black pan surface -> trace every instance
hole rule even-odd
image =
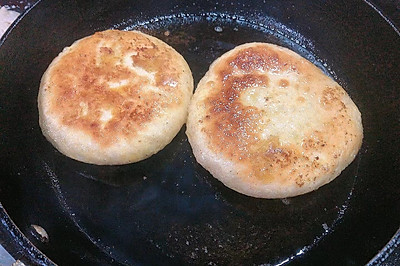
[[[275,264],[356,265],[365,264],[378,253],[398,230],[400,223],[400,158],[399,154],[400,110],[400,70],[400,38],[398,32],[365,1],[194,1],[66,1],[42,0],[24,17],[3,41],[0,50],[0,167],[2,174],[0,181],[0,200],[3,214],[2,226],[12,233],[14,221],[23,235],[17,230],[14,234],[30,252],[14,252],[30,263],[69,265],[176,265],[181,264],[222,265]],[[195,162],[183,129],[164,150],[144,161],[123,166],[96,166],[78,162],[61,155],[42,135],[38,124],[37,95],[41,76],[51,61],[63,48],[79,38],[110,28],[142,30],[164,40],[183,55],[191,67],[196,85],[214,59],[239,44],[254,41],[272,42],[294,50],[314,63],[343,86],[358,106],[362,114],[365,138],[359,154],[351,165],[333,182],[310,194],[282,200],[266,200],[247,197],[226,188]],[[42,226],[49,235],[48,241],[40,238],[32,229],[33,224]],[[43,256],[34,246],[48,256]]]

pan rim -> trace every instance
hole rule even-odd
[[[399,37],[400,37],[400,25],[397,26],[395,22],[380,8],[375,4],[370,1],[372,0],[362,0],[368,5],[376,12],[392,27]],[[399,22],[397,23],[400,23],[400,19]]]
[[[370,266],[375,265],[379,265],[387,260],[394,253],[396,249],[400,251],[400,227],[399,229],[384,247],[380,250],[378,254],[373,257],[368,263],[367,265]],[[400,258],[396,258],[399,259],[400,259]]]
[[[43,0],[38,0],[30,6],[19,15],[11,24],[0,38],[0,48],[6,40],[8,36],[16,26],[25,16],[28,13],[38,4]]]

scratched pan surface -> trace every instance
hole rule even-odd
[[[149,265],[206,264],[215,265],[280,264],[290,263],[356,265],[368,263],[385,245],[400,226],[399,125],[400,43],[400,36],[370,5],[362,1],[242,1],[227,2],[195,1],[43,1],[27,13],[3,41],[0,51],[0,168],[1,231],[6,245],[16,257],[31,263],[69,265]],[[129,30],[138,29],[156,36],[173,46],[187,59],[197,83],[214,59],[238,44],[254,41],[272,42],[292,49],[312,61],[343,86],[357,104],[362,114],[365,138],[359,154],[354,161],[336,180],[314,192],[298,197],[280,200],[266,200],[247,197],[226,188],[196,163],[183,129],[166,148],[147,160],[123,166],[94,166],[72,160],[57,152],[40,133],[36,100],[41,76],[51,61],[64,47],[85,36],[109,28]],[[41,225],[49,235],[49,241],[41,241],[32,230],[31,224]]]

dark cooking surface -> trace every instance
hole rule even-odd
[[[361,264],[367,262],[387,243],[400,225],[399,166],[399,93],[400,75],[398,67],[400,41],[394,30],[366,4],[360,1],[339,1],[305,3],[301,1],[269,1],[268,6],[252,3],[219,4],[217,10],[207,1],[185,4],[181,1],[164,3],[115,1],[78,2],[74,1],[42,1],[15,29],[0,50],[0,75],[1,162],[0,166],[6,177],[0,180],[0,201],[18,226],[36,246],[58,264],[110,263],[114,262],[154,264],[197,263],[235,264],[292,262],[303,263]],[[359,156],[335,181],[313,193],[286,200],[263,200],[246,197],[229,190],[215,180],[194,161],[183,130],[163,151],[143,162],[124,166],[102,167],[84,164],[68,159],[54,150],[41,134],[37,122],[36,96],[40,78],[49,63],[63,47],[84,36],[114,26],[121,29],[138,28],[161,38],[181,52],[191,67],[197,83],[214,59],[235,45],[249,41],[268,41],[289,47],[313,61],[344,86],[363,114],[365,140]],[[30,224],[43,225],[50,237],[49,243],[41,243],[31,233]],[[159,9],[150,8],[155,4]]]

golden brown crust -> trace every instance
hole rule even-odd
[[[43,109],[42,116],[57,120],[57,126],[67,128],[72,131],[76,131],[89,137],[99,150],[103,149],[107,150],[121,140],[129,142],[133,139],[140,139],[139,135],[148,129],[149,124],[159,120],[170,112],[174,112],[186,114],[187,103],[193,88],[191,73],[184,59],[174,50],[169,46],[155,38],[136,31],[127,31],[107,30],[82,39],[65,49],[52,63],[42,79],[41,90],[39,97],[39,109]],[[43,120],[42,127],[44,134],[48,136],[50,129]],[[183,123],[182,115],[178,114],[177,122],[181,127]],[[114,164],[113,161],[93,163],[106,164]],[[171,134],[166,131],[166,135],[177,133],[174,126]],[[121,163],[132,162],[123,158]],[[147,157],[153,153],[137,157]]]
[[[172,107],[180,102],[172,102],[159,92],[140,90],[146,85],[150,85],[151,82],[147,76],[139,76],[133,68],[121,62],[127,54],[131,54],[132,66],[139,67],[150,73],[154,72],[155,86],[170,97],[179,98],[179,92],[167,84],[169,80],[178,80],[180,73],[170,65],[172,54],[164,47],[159,47],[149,39],[134,33],[109,31],[96,33],[90,38],[85,39],[71,51],[53,68],[49,82],[56,86],[51,86],[52,93],[55,100],[51,102],[50,112],[62,117],[62,123],[67,126],[73,127],[86,132],[103,145],[110,145],[113,139],[121,137],[126,138],[134,137],[144,124],[165,107]],[[112,111],[113,117],[102,127],[101,120],[102,112],[105,108]],[[127,81],[114,90],[109,84],[121,82],[121,80]],[[86,105],[88,110],[86,115],[82,115]]]
[[[253,43],[240,46],[224,55],[214,62],[196,90],[189,110],[188,127],[187,133],[198,161],[216,177],[230,187],[248,195],[259,197],[285,197],[301,194],[315,189],[336,177],[354,157],[360,147],[362,136],[361,118],[357,109],[344,90],[312,64],[292,51],[269,44]],[[217,170],[216,159],[227,166]]]

